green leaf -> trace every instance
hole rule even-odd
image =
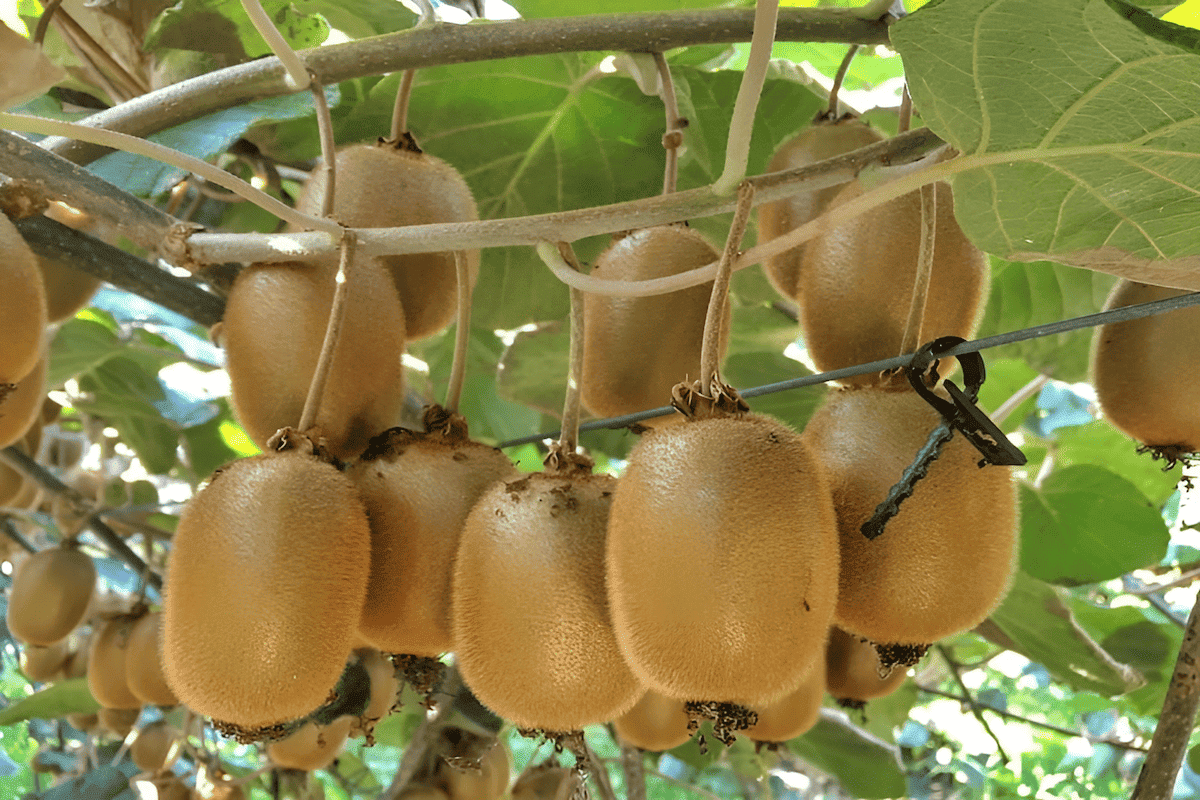
[[[994,411],[1009,399],[1012,395],[1037,377],[1037,372],[1022,360],[996,358],[990,353],[985,352],[986,366],[986,381],[981,389],[978,403],[981,408]],[[1003,432],[1011,433],[1019,428],[1025,418],[1036,410],[1037,394],[1027,399],[1014,409],[1009,414],[999,425]]]
[[[505,399],[537,409],[547,414],[556,416],[561,413],[569,364],[569,330],[562,322],[556,321],[542,324],[531,330],[521,330],[504,352],[497,368],[496,386],[498,395]]]
[[[293,0],[292,5],[304,14],[319,14],[327,20],[330,26],[352,38],[361,38],[403,30],[412,27],[418,17],[408,9],[394,0]]]
[[[850,795],[860,798],[884,798],[903,797],[908,787],[899,762],[897,749],[855,727],[838,714],[824,709],[815,726],[807,734],[787,742],[788,749],[817,768],[835,776]]]
[[[1025,484],[1021,486],[1021,567],[1031,576],[1052,583],[1074,585],[1111,579],[1138,568],[1157,563],[1165,556],[1170,535],[1159,511],[1131,482],[1102,467],[1088,464],[1076,464],[1054,470],[1037,490]]]
[[[100,365],[110,358],[123,352],[125,347],[110,328],[100,322],[80,317],[75,317],[65,322],[59,329],[51,345],[47,384],[52,387],[62,386],[64,382]]]
[[[1108,696],[1123,694],[1144,685],[1146,679],[1131,667],[1118,661],[1100,647],[1076,621],[1060,590],[1019,570],[1014,575],[1012,588],[1000,606],[992,612],[989,621],[998,627],[1002,637],[997,643],[1007,647],[1046,667],[1056,678],[1065,682],[1077,690],[1085,690]],[[979,632],[996,641],[984,625]]]
[[[993,275],[990,295],[978,333],[979,338],[1093,313],[1101,309],[1115,279],[1102,273],[1042,261],[1024,264],[992,258]],[[990,358],[1011,358],[1023,360],[1034,370],[1067,382],[1083,381],[1087,377],[1091,336],[1088,329],[1007,344],[989,351]]]
[[[1113,657],[1139,671],[1146,678],[1146,684],[1120,699],[1134,714],[1155,715],[1161,710],[1173,671],[1173,666],[1182,642],[1183,631],[1173,623],[1169,622],[1156,610],[1133,606],[1106,608],[1079,598],[1072,598],[1071,608],[1081,625],[1089,631]]]
[[[736,388],[747,388],[779,382],[812,374],[804,365],[779,353],[771,352],[734,353],[726,358],[721,370],[722,378]],[[824,384],[749,398],[747,401],[753,411],[774,416],[797,430],[802,430],[814,412],[822,403],[827,393]]]
[[[72,713],[90,713],[96,711],[100,706],[91,695],[86,678],[78,678],[59,682],[14,702],[0,710],[0,727],[35,718],[46,719],[56,719]]]
[[[646,12],[705,8],[726,5],[723,0],[590,0],[586,3],[565,3],[560,0],[512,0],[511,4],[525,19],[628,12]]]
[[[257,445],[249,449],[244,447],[235,447],[230,440],[230,427],[241,429],[234,419],[226,401],[221,400],[222,412],[203,424],[188,428],[183,431],[183,442],[194,477],[198,481],[208,477],[219,467],[236,459],[259,452]],[[242,438],[253,445],[243,431]]]
[[[240,0],[182,0],[158,16],[148,30],[144,47],[151,52],[165,48],[200,51],[244,60],[272,54],[271,49],[251,21]],[[320,15],[300,13],[290,0],[263,0],[262,6],[286,41],[295,49],[315,47],[323,43],[329,35],[329,26]]]
[[[1137,452],[1138,444],[1105,422],[1097,421],[1091,424],[1061,428],[1055,431],[1054,448],[1056,463],[1060,468],[1076,464],[1091,464],[1102,466],[1133,484],[1156,508],[1160,508],[1173,493],[1180,477],[1180,470],[1164,470],[1162,462],[1156,461],[1147,453]]]
[[[119,767],[108,765],[102,765],[80,776],[57,785],[35,796],[40,800],[135,800],[136,796],[130,786],[129,779],[137,768],[128,760]]]
[[[892,26],[891,41],[903,57],[915,106],[931,129],[963,154],[946,167],[953,175],[956,216],[964,231],[983,250],[1015,260],[1049,259],[1159,283],[1182,282],[1200,267],[1200,241],[1193,235],[1200,215],[1200,85],[1193,79],[1200,69],[1196,32],[1159,21],[1115,0],[940,0]]]
[[[158,367],[153,357],[135,354],[112,357],[79,378],[79,388],[87,397],[76,402],[78,408],[105,420],[120,432],[123,440],[136,452],[148,472],[160,474],[169,471],[176,461],[177,429],[165,420],[156,404],[167,400],[157,373]]]

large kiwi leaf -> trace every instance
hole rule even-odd
[[[1151,607],[1126,606],[1115,608],[1098,606],[1079,597],[1072,597],[1068,602],[1076,619],[1115,659],[1136,669],[1147,683],[1117,700],[1130,713],[1151,716],[1160,713],[1173,673],[1173,669],[1183,638],[1183,629],[1177,624],[1183,620],[1168,621],[1162,613]]]
[[[812,765],[835,776],[849,795],[860,798],[888,798],[905,796],[907,787],[905,773],[900,765],[897,748],[878,739],[852,724],[839,712],[823,708],[815,726],[804,735],[788,742],[787,748]]]
[[[937,168],[953,181],[956,217],[966,234],[984,251],[1015,260],[1049,259],[1156,283],[1200,286],[1200,241],[1193,233],[1200,221],[1200,85],[1192,79],[1200,69],[1200,32],[1166,23],[1121,0],[936,0],[891,27],[891,42],[903,58],[914,103],[927,125],[963,155]]]
[[[86,678],[78,678],[59,682],[17,700],[0,711],[0,727],[35,718],[54,719],[73,713],[90,713],[99,709],[99,704],[91,695]]]

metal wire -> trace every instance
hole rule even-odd
[[[944,356],[952,356],[1100,325],[1146,317],[1200,304],[1200,291],[1175,297],[1123,307],[965,342],[946,351]],[[742,397],[747,399],[815,385],[844,378],[907,366],[911,361],[913,353],[770,384],[738,390]],[[579,426],[580,432],[602,429],[618,429],[656,417],[675,413],[671,406],[663,406],[630,414],[585,422]],[[497,445],[502,448],[557,438],[559,430],[510,439]]]

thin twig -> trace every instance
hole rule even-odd
[[[1200,701],[1200,609],[1199,593],[1186,624],[1183,640],[1146,760],[1143,764],[1130,800],[1165,800],[1172,796],[1176,779],[1186,751]]]
[[[997,745],[998,753],[1005,764],[1012,762],[1006,753],[1001,742],[984,717],[981,710],[983,707],[974,698],[962,678],[959,665],[944,645],[938,644],[937,649],[948,666],[956,682],[966,698],[974,716]]]
[[[736,99],[729,128],[724,169],[721,175],[712,185],[713,192],[719,196],[729,195],[745,176],[749,154],[751,133],[758,103],[765,80],[772,47],[775,40],[779,0],[756,0],[754,30],[747,62]]]
[[[830,89],[829,100],[826,113],[830,120],[836,120],[840,115],[838,97],[846,75],[855,56],[860,49],[860,45],[855,44],[850,46],[835,75]]]
[[[472,291],[466,254],[462,251],[454,251],[456,275],[457,315],[454,349],[444,408],[452,413],[458,410],[464,383],[470,333],[471,305]]]
[[[396,142],[409,130],[407,120],[412,88],[416,72],[415,68],[403,71],[396,96],[391,125],[391,141]]]
[[[446,670],[442,688],[443,698],[437,705],[434,711],[426,716],[414,732],[404,752],[399,767],[389,787],[379,796],[379,800],[395,800],[411,782],[424,760],[431,744],[448,719],[463,686],[460,674],[455,667],[451,666]]]
[[[678,169],[678,150],[682,145],[684,136],[682,122],[679,116],[677,99],[669,66],[663,53],[655,51],[652,55],[655,61],[666,118],[665,132],[662,140],[666,155],[664,171],[663,194],[671,194],[676,190]]]
[[[916,264],[914,266],[914,281],[909,310],[900,350],[900,354],[913,352],[919,348],[922,342],[922,330],[929,289],[931,282],[936,240],[936,221],[937,215],[936,192],[933,184],[927,184],[919,189],[920,209],[920,242]]]
[[[345,316],[346,300],[349,292],[350,274],[355,255],[355,235],[347,229],[343,235],[341,256],[334,280],[334,290],[324,340],[298,425],[298,430],[304,432],[310,429],[315,423],[320,410],[326,384],[333,362]]]
[[[43,11],[39,18],[32,41],[36,46],[41,47],[51,21],[55,12],[62,4],[63,0],[50,0],[44,4]]]
[[[1200,568],[1195,568],[1182,573],[1181,575],[1174,579],[1165,583],[1159,584],[1148,584],[1138,588],[1126,589],[1127,593],[1138,595],[1146,595],[1160,593],[1171,589],[1189,585],[1200,578]]]
[[[30,553],[37,553],[37,548],[25,537],[20,532],[13,523],[11,518],[6,516],[0,519],[0,532],[23,549]]]
[[[1038,394],[1049,380],[1049,375],[1039,374],[1017,390],[1008,398],[989,416],[998,426],[1025,401]]]
[[[722,328],[731,272],[748,222],[755,191],[753,184],[744,180],[738,188],[738,204],[717,269],[707,311],[701,352],[699,385],[701,393],[706,396],[712,396],[712,384],[718,370],[721,352]]]
[[[559,440],[560,451],[569,457],[575,453],[577,448],[580,411],[580,401],[583,364],[584,319],[583,310],[583,296],[579,290],[572,288],[570,294],[569,370],[562,417],[562,430]],[[572,249],[568,243],[560,242],[557,246],[560,255],[573,270],[579,270],[579,264]]]
[[[626,800],[646,800],[647,796],[644,759],[641,750],[636,747],[618,739],[621,752],[620,762],[624,779],[626,795]]]
[[[336,193],[336,151],[331,114],[322,84],[314,78],[311,84],[311,91],[313,96],[323,163],[324,177],[324,192],[322,196],[321,215],[325,219],[332,217]]]
[[[79,22],[73,18],[65,8],[60,8],[52,18],[52,22],[68,40],[76,43],[87,59],[97,66],[102,65],[107,69],[106,77],[117,84],[120,91],[116,99],[125,100],[141,95],[149,91],[149,85],[113,57],[104,46],[97,42]]]
[[[912,99],[906,84],[903,90],[899,111],[898,128],[898,133],[903,133],[909,130],[911,124],[913,108],[912,103]]]
[[[310,76],[303,60],[283,37],[258,0],[242,0],[243,8],[254,26],[274,54],[281,62],[287,74],[287,83],[292,90],[296,91],[310,87]]]
[[[604,762],[599,758],[584,738],[583,745],[586,762],[585,766],[598,787],[602,800],[618,800],[613,788]],[[631,798],[625,798],[625,800],[631,800]]]

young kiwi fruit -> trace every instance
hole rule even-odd
[[[690,717],[685,710],[685,701],[667,697],[650,688],[629,711],[612,721],[620,740],[646,751],[659,752],[672,749],[682,744],[692,737],[693,733],[689,728]]]
[[[0,400],[0,447],[5,447],[19,441],[38,422],[46,393],[46,379],[49,359],[48,349],[44,349],[41,357],[24,376],[9,384],[6,396]],[[2,378],[0,378],[0,394],[6,391]]]
[[[377,436],[347,473],[358,489],[371,525],[371,575],[359,625],[360,636],[384,652],[434,657],[451,649],[450,607],[453,564],[464,522],[479,496],[492,484],[517,477],[517,470],[500,450],[470,440],[464,418],[433,405],[424,412],[425,433],[395,427]]]
[[[173,706],[179,702],[167,683],[163,670],[160,640],[162,620],[162,612],[150,612],[138,619],[133,625],[129,634],[126,663],[126,679],[131,692],[146,705]]]
[[[33,645],[48,646],[65,639],[83,620],[95,587],[96,573],[92,559],[73,542],[65,542],[63,546],[43,549],[21,562],[14,574],[6,615],[9,630],[19,640]]]
[[[605,532],[616,479],[604,474],[592,474],[590,460],[554,450],[547,463],[560,466],[511,481],[499,481],[484,492],[466,520],[454,568],[451,617],[457,665],[466,683],[484,705],[521,727],[562,733],[610,720],[631,708],[643,691],[623,661],[611,628],[604,576]]]
[[[584,294],[584,333],[581,402],[588,411],[599,417],[617,416],[660,406],[678,381],[699,376],[701,345],[712,282],[666,294],[632,298]],[[704,236],[681,223],[641,229],[618,238],[598,257],[591,275],[610,280],[633,281],[670,276],[718,261],[719,254]],[[722,353],[729,334],[730,306],[726,299],[722,329]],[[673,415],[647,420],[649,426],[677,421]]]
[[[1099,326],[1094,334],[1091,361],[1093,382],[1104,417],[1120,431],[1140,442],[1157,456],[1167,458],[1169,465],[1184,455],[1200,451],[1200,419],[1194,411],[1200,392],[1200,362],[1196,359],[1200,343],[1200,307],[1192,306],[1162,314]],[[1105,305],[1106,310],[1179,296],[1190,291],[1121,280],[1114,287]]]
[[[52,323],[67,319],[86,306],[102,283],[100,278],[78,269],[61,260],[38,256],[37,261],[42,277],[46,296],[48,321]],[[49,204],[43,216],[76,230],[96,235],[101,227],[94,217],[56,201]]]
[[[798,687],[777,701],[755,709],[758,721],[740,734],[758,742],[785,742],[804,734],[815,725],[819,717],[825,690],[825,662],[818,657],[809,674],[803,678]]]
[[[325,702],[342,673],[365,597],[370,555],[370,534],[366,515],[353,484],[339,470],[318,458],[309,440],[286,430],[270,454],[238,460],[221,469],[184,509],[175,534],[165,587],[162,645],[164,673],[174,694],[193,711],[215,718],[248,739],[260,732],[256,729],[304,717]]]
[[[168,722],[160,719],[150,723],[141,728],[130,746],[130,756],[136,765],[145,772],[155,773],[162,770],[172,745],[181,737],[180,731]]]
[[[14,500],[20,496],[34,482],[30,480],[20,471],[10,466],[6,463],[0,463],[0,507],[15,507]],[[41,442],[43,431],[43,425],[36,419],[23,436],[12,445],[30,458],[36,458]]]
[[[130,734],[140,715],[141,706],[127,709],[123,708],[118,709],[103,707],[97,711],[100,730],[116,739],[123,739]]]
[[[810,357],[821,372],[900,355],[912,298],[921,240],[921,192],[915,191],[888,202],[843,225],[828,228],[805,246],[798,282],[801,323]],[[921,328],[922,342],[949,335],[971,338],[980,318],[989,284],[989,259],[964,236],[954,217],[950,185],[938,182],[935,186],[936,207],[935,240],[931,276]],[[855,180],[841,189],[830,205],[837,206],[861,195],[864,188]],[[841,379],[843,384],[872,385],[880,382],[879,376],[870,374]]]
[[[838,156],[883,140],[883,135],[855,117],[848,116],[834,122],[820,119],[780,146],[768,164],[767,171],[773,172],[803,167]],[[761,205],[758,210],[758,240],[760,244],[783,235],[816,218],[827,208],[842,187],[838,185],[796,194],[789,198]],[[806,243],[771,258],[764,263],[765,273],[770,282],[781,295],[793,301],[800,301],[799,276]]]
[[[20,668],[27,678],[33,681],[44,682],[56,679],[61,674],[69,655],[67,641],[65,639],[47,646],[41,646],[26,644],[20,647]]]
[[[833,626],[826,652],[825,669],[826,691],[844,707],[860,708],[865,705],[865,701],[888,695],[897,690],[907,677],[907,670],[899,667],[884,669],[875,648],[870,642]]]
[[[451,165],[416,148],[409,139],[399,143],[381,140],[374,144],[356,144],[341,149],[336,156],[336,193],[331,217],[350,227],[396,227],[412,225],[474,221],[479,219],[477,207],[468,185]],[[455,261],[453,252],[397,254],[377,259],[391,275],[403,308],[408,338],[414,340],[428,337],[449,326],[457,311],[457,285]],[[319,217],[325,192],[324,170],[317,168],[296,203],[298,210]],[[480,251],[471,250],[466,253],[472,289],[478,275]]]
[[[573,768],[547,765],[540,765],[526,771],[517,779],[512,788],[511,795],[512,800],[571,800],[582,786],[583,781],[578,770]]]
[[[144,704],[130,689],[126,678],[129,638],[136,619],[131,615],[120,615],[112,618],[100,624],[90,642],[87,673],[89,688],[94,698],[105,708],[117,710],[140,710]]]
[[[0,213],[0,285],[5,288],[0,294],[0,318],[4,325],[0,348],[0,406],[7,416],[8,411],[2,398],[5,385],[17,383],[29,373],[44,354],[44,334],[48,321],[45,289],[35,255],[16,227],[6,215]]]
[[[476,768],[461,768],[443,758],[437,764],[435,778],[446,792],[450,800],[499,800],[506,792],[511,773],[511,762],[507,748],[502,741],[493,740],[489,747],[484,741],[485,751],[458,757],[477,764]]]
[[[298,425],[319,356],[335,289],[336,265],[328,263],[305,264],[252,264],[239,274],[229,294],[224,317],[222,339],[226,352],[235,414],[252,438],[262,447],[280,428]],[[316,422],[327,448],[343,461],[358,455],[371,437],[397,423],[404,396],[401,358],[405,344],[404,316],[389,277],[374,259],[358,259],[350,266],[344,320]]]
[[[373,648],[355,648],[354,654],[366,671],[370,684],[370,698],[367,706],[351,727],[350,736],[367,738],[369,744],[373,743],[373,732],[375,725],[392,711],[393,707],[397,706],[400,689],[400,682],[396,675],[396,669],[390,658]]]
[[[798,435],[778,420],[747,412],[741,399],[703,411],[692,404],[704,398],[682,386],[676,388],[676,406],[691,409],[687,422],[651,430],[632,448],[613,503],[608,536],[608,586],[614,628],[625,659],[643,684],[673,699],[765,704],[786,695],[812,667],[821,652],[836,602],[838,565],[837,528],[828,486],[821,465]]]
[[[327,725],[320,725],[310,720],[285,738],[269,743],[266,749],[268,759],[276,766],[295,770],[312,771],[326,768],[340,753],[349,733],[354,718],[342,715]]]
[[[1005,596],[1015,567],[1018,538],[1016,485],[1010,467],[990,466],[979,469],[980,453],[962,436],[954,436],[877,539],[868,540],[860,531],[940,422],[940,415],[911,388],[866,387],[834,391],[807,424],[803,436],[828,473],[836,507],[841,548],[841,569],[835,620],[838,626],[879,645],[896,644],[922,646],[978,625]],[[964,521],[962,509],[986,509]]]

